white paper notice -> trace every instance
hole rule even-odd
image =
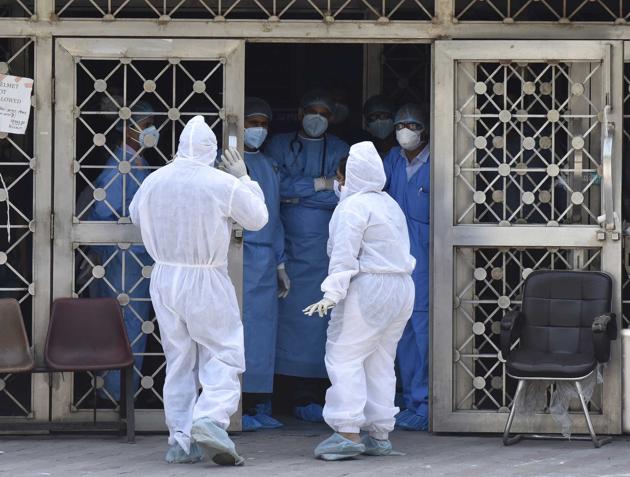
[[[31,107],[31,98],[33,87],[33,79],[0,74],[0,132],[18,134],[25,134],[28,123]]]

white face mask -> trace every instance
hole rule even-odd
[[[340,199],[341,194],[343,186],[335,179],[333,183],[333,189],[336,196]]]
[[[398,142],[403,149],[409,151],[413,150],[418,148],[422,141],[421,137],[422,135],[423,129],[414,131],[405,128],[396,131],[396,137]]]

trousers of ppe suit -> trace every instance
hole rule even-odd
[[[346,298],[333,310],[328,330],[325,363],[332,386],[327,391],[323,415],[327,424],[337,432],[354,433],[365,430],[378,439],[386,439],[389,432],[394,429],[395,417],[399,410],[394,404],[396,381],[394,365],[397,345],[408,322],[413,308],[413,282],[408,274],[360,274],[351,283]],[[374,310],[362,309],[362,303],[378,300],[380,294],[384,299],[396,294],[407,299],[388,301],[389,306],[383,307],[376,316]]]
[[[205,417],[225,429],[229,426],[230,416],[237,411],[240,395],[240,384],[238,376],[245,370],[243,351],[243,330],[236,302],[236,295],[225,266],[208,268],[164,265],[157,263],[152,271],[151,298],[157,315],[167,366],[163,394],[166,422],[171,434],[169,440],[171,444],[176,441],[187,450],[193,421]],[[180,283],[195,283],[195,289],[181,290]],[[195,369],[198,365],[198,377],[202,390],[198,397]]]

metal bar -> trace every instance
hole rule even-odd
[[[518,442],[522,439],[522,435],[517,435],[511,438],[509,437],[509,433],[513,423],[516,413],[518,405],[519,399],[520,398],[525,384],[525,380],[519,380],[517,388],[512,404],[512,408],[508,417],[503,435],[503,445],[508,446],[514,444]]]

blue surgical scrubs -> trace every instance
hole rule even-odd
[[[244,231],[244,271],[243,316],[246,365],[246,371],[243,376],[243,393],[272,393],[276,350],[276,340],[278,324],[278,297],[277,266],[285,262],[284,251],[284,234],[280,216],[280,187],[277,167],[270,158],[261,152],[245,152],[244,158],[250,177],[257,182],[263,191],[269,215],[268,223],[262,230],[254,232]]]
[[[150,266],[153,262],[143,246],[135,245],[123,250],[117,246],[101,245],[90,247],[90,253],[97,256],[101,265],[105,267],[105,276],[100,279],[93,279],[89,287],[90,297],[117,297],[122,294],[127,294],[130,300],[127,305],[123,303],[123,319],[134,356],[136,370],[133,375],[134,392],[139,387],[140,376],[146,344],[147,336],[142,330],[142,323],[149,319],[151,305],[149,293],[149,280],[142,275],[143,266]],[[142,181],[149,175],[150,171],[144,158],[128,145],[124,150],[121,144],[114,150],[115,158],[110,156],[106,163],[105,168],[94,182],[94,187],[105,189],[107,195],[105,201],[97,201],[91,208],[88,214],[88,221],[117,221],[120,217],[129,215],[129,206]],[[103,377],[106,391],[116,400],[120,399],[120,373],[116,371],[108,371]],[[118,171],[119,161],[131,161],[131,171],[124,175]]]
[[[387,183],[385,189],[400,206],[407,219],[412,254],[416,260],[416,267],[412,275],[415,286],[415,301],[412,316],[405,329],[398,346],[397,357],[406,408],[420,416],[428,418],[429,328],[429,256],[430,216],[430,175],[429,146],[427,145],[413,161],[408,161],[402,149],[398,146],[393,148],[384,159],[384,166],[387,178]]]
[[[283,375],[310,378],[323,378],[327,376],[324,361],[325,345],[328,320],[304,316],[302,310],[307,306],[320,300],[322,296],[320,286],[327,275],[329,259],[327,255],[328,225],[338,200],[333,191],[314,191],[314,179],[318,177],[335,177],[340,160],[348,155],[349,146],[337,137],[327,134],[321,139],[309,139],[295,133],[274,135],[265,152],[278,163],[280,173],[281,217],[285,233],[286,270],[292,282],[291,291],[287,298],[280,301],[276,361],[276,372]]]

